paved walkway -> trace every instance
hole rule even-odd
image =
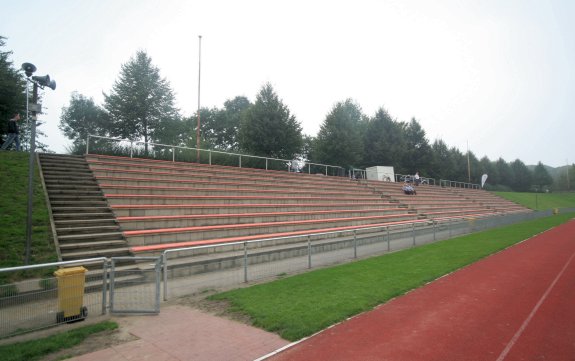
[[[231,320],[215,316],[189,307],[178,305],[164,306],[158,316],[134,316],[113,318],[119,325],[122,332],[128,332],[139,339],[70,359],[76,361],[117,361],[136,360],[171,361],[206,360],[213,361],[254,360],[290,343],[277,335]]]

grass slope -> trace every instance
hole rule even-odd
[[[575,207],[575,193],[542,193],[508,192],[493,192],[497,195],[529,208],[536,210],[546,210],[556,208],[568,208]]]
[[[28,171],[29,157],[28,153],[0,151],[0,184],[2,188],[0,195],[0,247],[0,268],[24,265],[25,253],[28,193]],[[36,167],[34,186],[34,193],[32,233],[31,264],[36,264],[57,261],[57,257],[51,237],[50,223],[44,194]],[[37,276],[44,271],[35,271],[20,275],[0,273],[0,284],[22,277]]]
[[[327,269],[323,269],[259,285],[218,294],[209,298],[216,300],[226,300],[230,302],[232,312],[240,312],[249,315],[254,325],[278,334],[285,339],[293,341],[310,335],[351,316],[371,309],[375,306],[405,293],[426,283],[552,227],[565,222],[572,218],[575,214],[564,214],[504,227],[427,245]]]

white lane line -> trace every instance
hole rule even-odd
[[[539,308],[543,303],[555,285],[575,256],[575,252],[569,259],[562,269],[548,288],[526,319],[502,352],[497,359],[497,361],[503,361],[507,355],[518,339],[524,331],[531,320]]]

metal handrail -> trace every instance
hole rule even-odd
[[[455,181],[441,179],[440,182],[440,186],[445,187],[459,188],[472,189],[481,189],[481,185],[472,183]]]
[[[265,160],[265,169],[268,170],[268,161],[275,161],[286,162],[288,171],[290,171],[293,159],[291,160],[250,155],[229,152],[207,149],[200,149],[193,147],[187,147],[156,143],[150,142],[136,141],[125,139],[106,137],[88,134],[86,144],[86,155],[90,154],[89,144],[90,142],[90,138],[95,138],[111,140],[119,142],[130,142],[130,158],[133,158],[133,148],[134,144],[140,144],[153,146],[166,147],[172,149],[172,162],[175,162],[175,149],[189,150],[193,150],[201,152],[207,152],[209,159],[208,165],[212,165],[212,153],[221,154],[240,157],[238,167],[242,168],[242,157],[246,158],[259,159]],[[311,174],[311,166],[325,167],[325,175],[328,176],[328,169],[346,170],[343,167],[310,162],[306,162],[308,169],[308,173]]]
[[[414,175],[404,174],[395,174],[395,181],[398,182],[402,182],[406,177],[410,177],[411,181],[415,180],[414,179]],[[420,179],[421,183],[425,184],[426,183],[430,185],[436,185],[436,180],[433,178],[424,177],[420,177]]]

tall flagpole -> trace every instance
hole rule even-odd
[[[199,58],[198,65],[198,98],[197,121],[196,138],[197,158],[197,162],[200,163],[200,123],[201,125],[200,118],[200,93],[201,67],[201,41],[202,37],[203,36],[199,35],[199,55],[198,60]]]

